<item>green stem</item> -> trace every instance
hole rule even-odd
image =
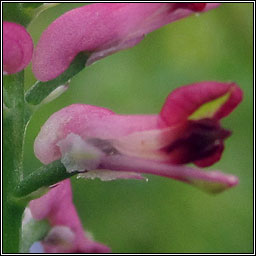
[[[12,175],[12,181],[15,181],[17,183],[22,179],[23,171],[22,173],[23,163],[22,155],[23,147],[23,140],[25,128],[24,112],[25,108],[24,99],[24,86],[23,88],[24,80],[24,74],[25,73],[21,72],[14,75],[4,76],[4,87],[9,99],[8,106],[9,109],[7,117],[4,120],[4,130],[3,134],[4,144],[5,151],[10,151],[9,154],[5,153],[5,158],[9,161],[13,162],[13,166],[14,170],[13,173],[8,173],[8,176]]]
[[[3,121],[3,195],[3,249],[5,253],[17,253],[19,249],[20,234],[22,213],[23,213],[24,207],[11,203],[10,196],[12,193],[14,188],[23,179],[23,140],[25,128],[24,113],[25,108],[24,105],[24,73],[21,72],[14,75],[4,76],[4,87],[9,100],[8,105],[8,112]]]
[[[78,173],[78,172],[67,173],[66,169],[59,159],[56,161],[48,165],[42,167],[36,170],[29,175],[17,185],[14,191],[13,196],[16,197],[24,197],[37,190],[40,188],[44,187],[48,187],[57,183],[74,175]]]
[[[20,245],[21,229],[22,213],[23,215],[24,208],[13,205],[10,204],[5,201],[5,197],[3,197],[4,202],[3,209],[3,252],[6,253],[18,253]]]

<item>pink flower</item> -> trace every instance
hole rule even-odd
[[[96,3],[77,8],[70,11],[61,16],[52,23],[43,33],[34,52],[32,63],[33,67],[33,71],[38,80],[47,81],[55,78],[65,71],[69,66],[72,61],[79,52],[86,52],[90,54],[87,65],[91,64],[95,61],[120,50],[132,47],[141,41],[145,35],[165,25],[190,15],[196,12],[207,11],[218,6],[220,4],[212,3]]]
[[[90,105],[76,104],[67,107],[53,114],[43,126],[35,141],[34,148],[36,155],[44,165],[61,158],[68,172],[76,171],[86,171],[83,176],[92,178],[101,176],[105,180],[117,178],[141,178],[138,173],[148,173],[173,178],[214,191],[219,191],[237,184],[238,180],[235,176],[223,174],[215,171],[206,172],[183,165],[192,162],[199,166],[209,166],[220,159],[224,146],[223,142],[231,133],[220,126],[220,119],[228,115],[242,101],[242,92],[236,84],[232,83],[206,82],[201,82],[181,87],[173,91],[168,97],[159,115],[119,115],[107,109]],[[112,171],[106,173],[103,169]]]
[[[32,57],[33,49],[33,42],[29,34],[24,27],[18,24],[4,21],[3,24],[3,72],[6,74],[12,74],[20,71],[24,69],[29,63]]]
[[[46,194],[38,199],[32,200],[29,205],[30,210],[33,218],[37,220],[47,220],[52,228],[44,239],[45,240],[40,241],[43,248],[44,252],[49,253],[106,253],[110,252],[109,247],[94,241],[85,234],[74,205],[72,201],[72,192],[69,178],[57,184]]]

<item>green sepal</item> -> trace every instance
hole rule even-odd
[[[48,192],[50,188],[48,187],[42,187],[25,196],[21,197],[10,196],[9,199],[10,202],[11,200],[11,203],[25,207],[30,201],[38,198],[42,196]]]
[[[29,253],[29,250],[33,243],[41,240],[45,237],[50,230],[51,227],[50,226],[47,220],[42,220],[38,221],[32,218],[31,219],[29,222],[22,226],[22,230],[20,248],[20,253]]]
[[[25,97],[26,100],[29,104],[36,105],[40,104],[48,95],[58,87],[62,85],[64,85],[74,76],[82,70],[85,66],[86,62],[90,55],[90,54],[82,52],[76,56],[76,57],[70,65],[68,69],[66,71],[56,78],[52,80],[44,82],[40,81],[38,81],[26,92]]]

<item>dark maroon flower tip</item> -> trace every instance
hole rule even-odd
[[[199,160],[195,161],[194,160],[194,164],[198,166],[199,167],[203,168],[204,167],[208,167],[212,165],[220,160],[223,152],[224,150],[224,146],[223,142],[221,142],[215,152],[209,156]]]
[[[162,150],[168,154],[171,154],[172,158],[172,163],[177,164],[185,164],[191,162],[203,160],[205,162],[201,163],[206,166],[210,163],[214,163],[218,159],[216,153],[222,152],[223,144],[223,140],[230,136],[231,132],[227,130],[222,128],[216,120],[210,119],[203,119],[195,121],[188,121],[184,130],[181,137],[176,140]],[[200,165],[200,162],[197,163]]]
[[[175,8],[177,9],[181,8],[179,9],[187,9],[197,12],[203,11],[206,6],[207,3],[175,3]]]

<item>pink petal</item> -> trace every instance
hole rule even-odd
[[[132,47],[138,43],[143,39],[144,35],[167,24],[187,16],[197,11],[201,11],[202,7],[199,7],[200,3],[189,4],[187,3],[180,3],[177,7],[177,3],[97,3],[84,6],[70,11],[61,16],[52,23],[43,33],[35,50],[32,63],[35,76],[42,81],[47,81],[55,78],[66,70],[71,62],[79,52],[83,51],[92,53],[91,57],[86,64],[90,64],[96,60],[123,49]],[[218,4],[207,4],[203,11],[218,7]]]
[[[180,87],[175,90],[168,96],[160,114],[161,118],[162,126],[170,126],[175,125],[181,123],[185,121],[196,111],[203,105],[219,98],[227,94],[227,100],[221,105],[217,109],[213,109],[210,118],[220,119],[226,116],[233,111],[236,107],[242,100],[242,92],[240,88],[234,83],[228,83],[212,82],[207,81]],[[203,119],[208,116],[202,116]]]
[[[32,57],[33,49],[33,42],[29,34],[24,27],[18,24],[4,21],[3,24],[3,66],[4,72],[8,74],[12,74],[20,71],[24,69],[29,63]]]
[[[67,205],[70,206],[70,209],[73,208],[72,203],[72,192],[70,182],[71,181],[67,179],[53,186],[48,193],[38,199],[32,200],[29,205],[33,218],[40,220],[46,218],[63,205]]]

